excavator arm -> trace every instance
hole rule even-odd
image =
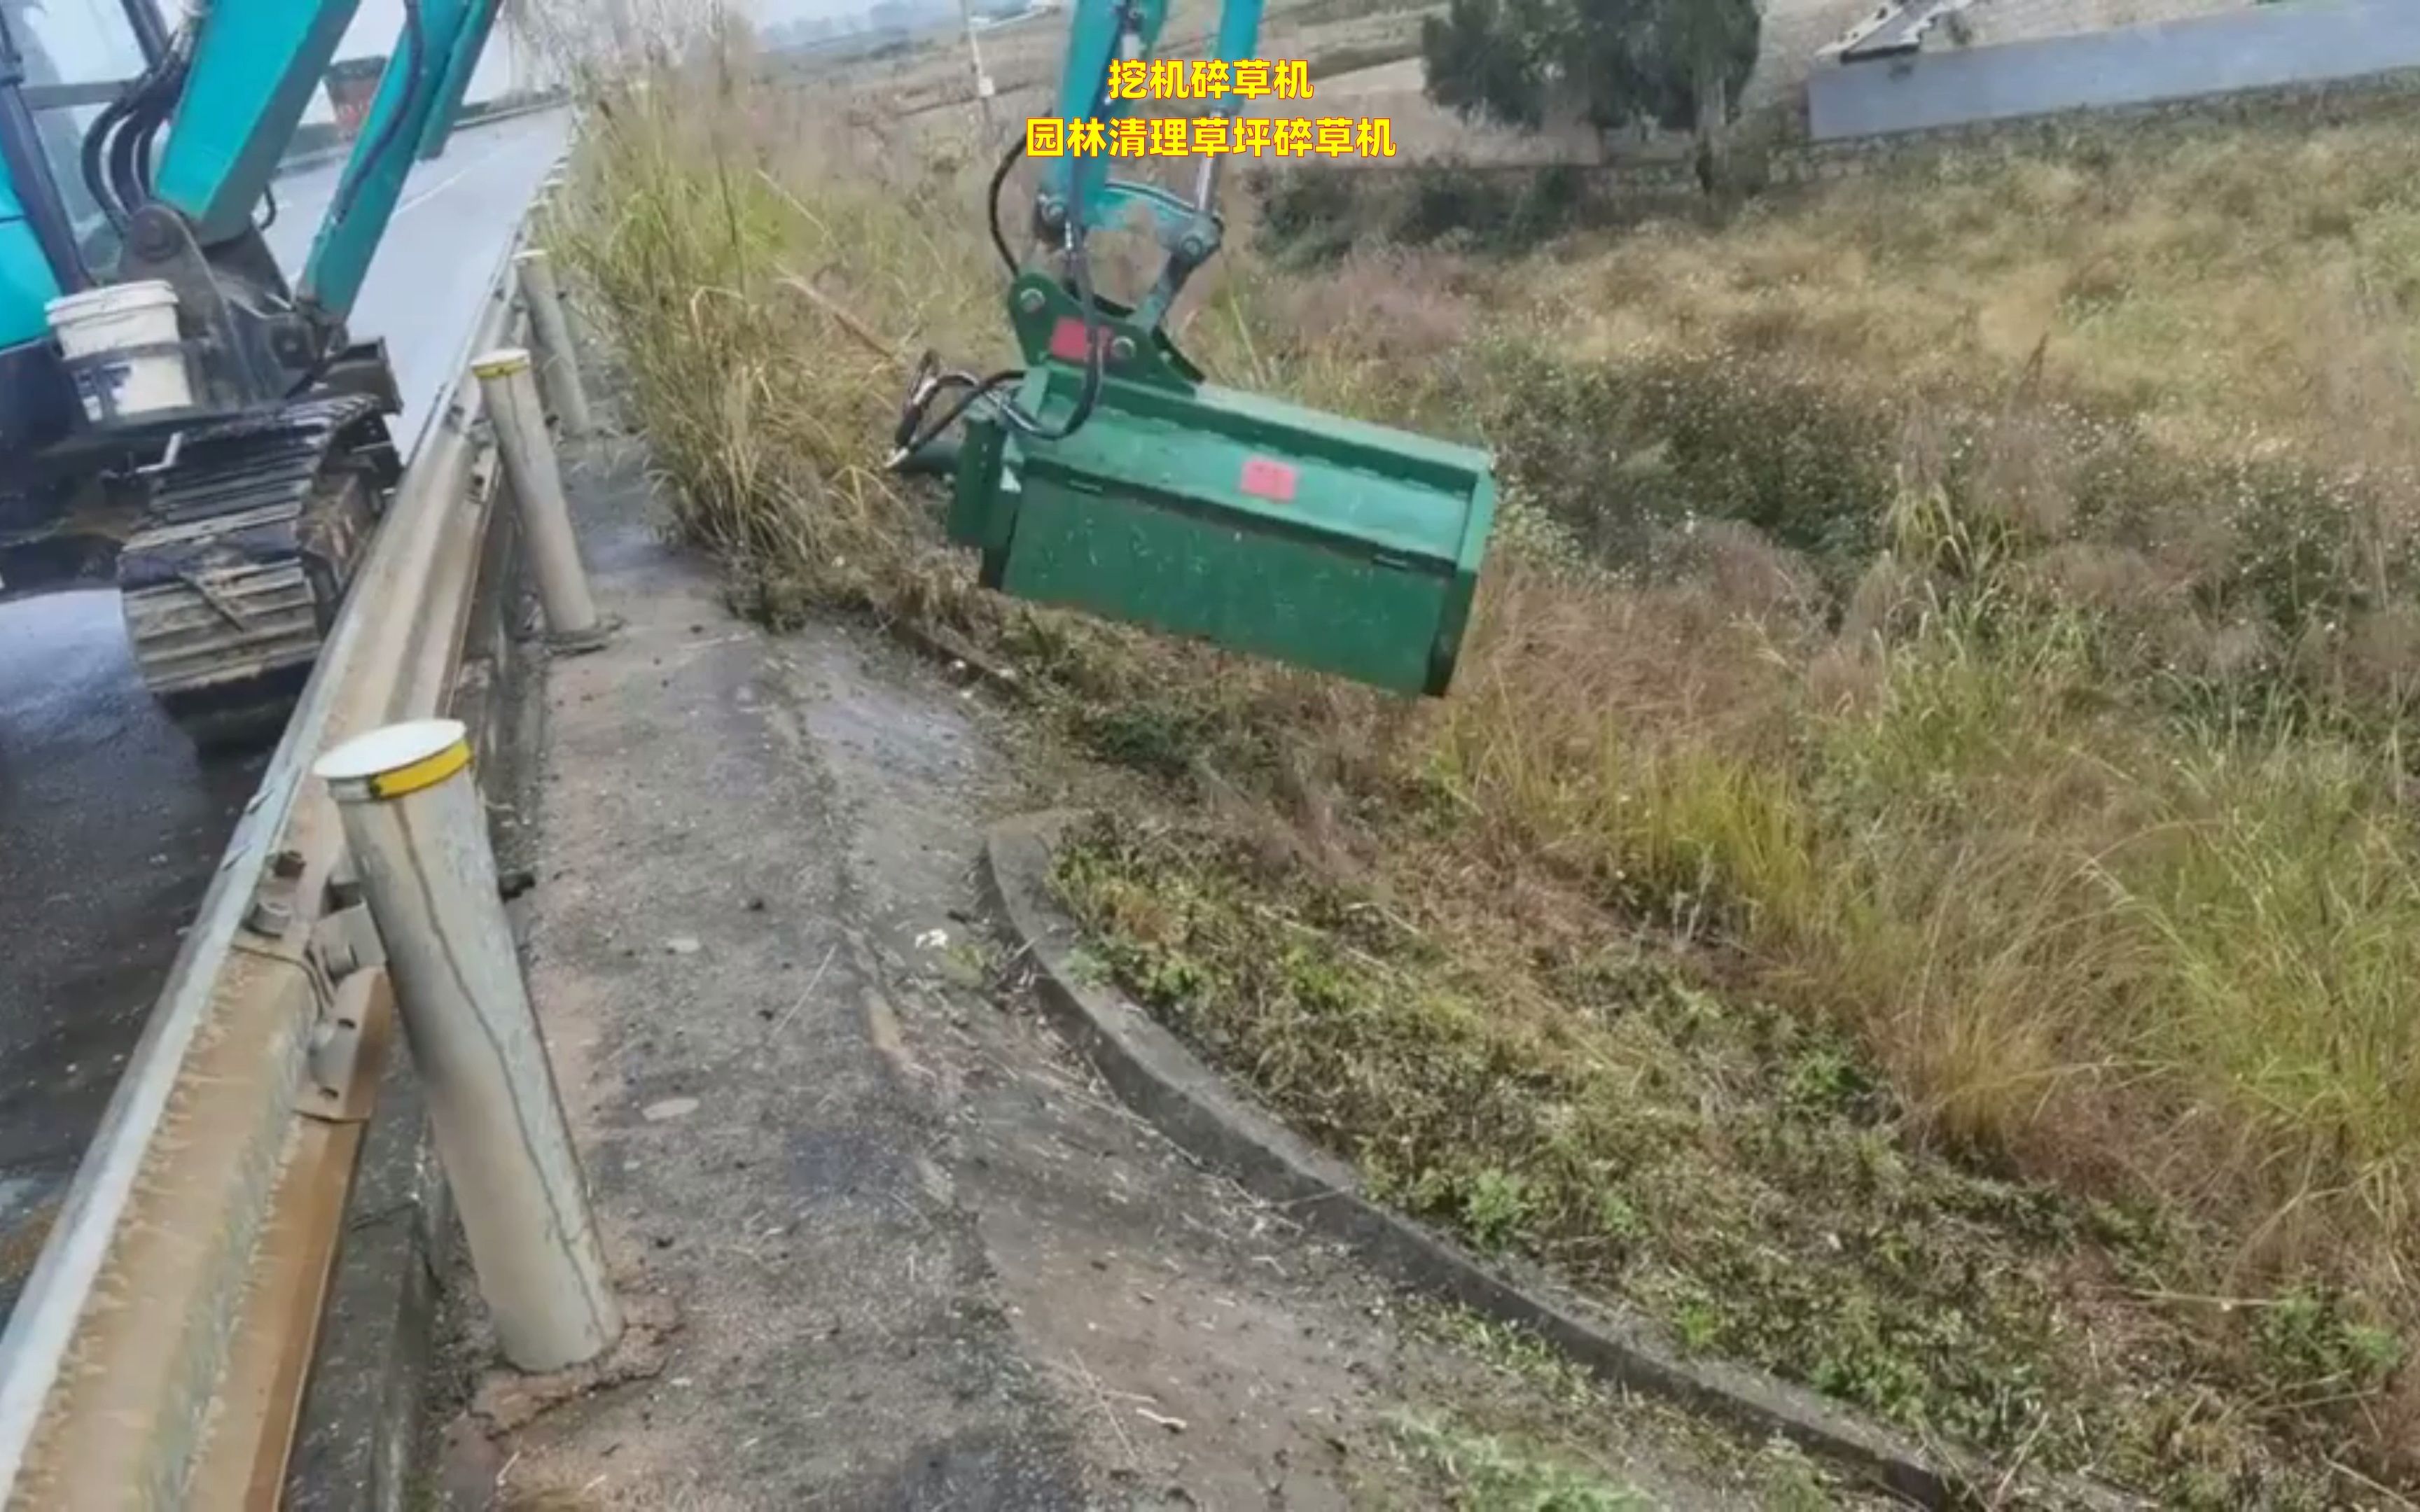
[[[192,67],[163,150],[156,182],[159,198],[184,216],[205,248],[242,236],[358,7],[358,0],[332,0],[298,5],[279,0],[215,0],[194,42]],[[414,0],[345,176],[346,188],[324,221],[301,286],[315,306],[339,319],[349,311],[371,255],[381,239],[411,162],[442,149],[499,9],[496,0]]]
[[[104,186],[126,208],[130,255],[116,281],[163,276],[207,311],[211,300],[194,263],[207,264],[216,281],[266,285],[267,302],[290,306],[264,318],[278,329],[264,341],[237,329],[218,333],[249,360],[223,371],[222,407],[252,409],[279,401],[321,380],[344,344],[344,326],[415,160],[448,132],[498,10],[498,0],[404,0],[405,25],[298,282],[288,292],[261,251],[252,220],[354,13],[359,0],[212,0],[190,13],[145,87],[174,93],[174,102],[147,197],[131,204],[147,185],[118,181],[116,138],[102,155]],[[231,316],[239,328],[256,312],[242,305]],[[134,112],[137,124],[159,113],[156,106]]]
[[[407,32],[379,89],[336,199],[324,219],[300,281],[299,293],[306,305],[339,320],[350,311],[374,254],[384,236],[413,162],[441,147],[453,124],[497,14],[500,0],[406,0]]]

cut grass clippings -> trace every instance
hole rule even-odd
[[[1485,1495],[1497,1470],[1532,1471],[1548,1494],[1573,1481],[1600,1494],[1633,1495],[1648,1505],[1668,1505],[1683,1488],[1691,1505],[1759,1505],[1776,1512],[1803,1512],[1903,1505],[1894,1495],[1853,1484],[1782,1437],[1756,1443],[1672,1405],[1642,1398],[1598,1378],[1528,1330],[1450,1304],[1414,1303],[1400,1317],[1409,1337],[1443,1348],[1470,1373],[1445,1399],[1401,1404],[1381,1422],[1400,1459],[1428,1473],[1423,1506],[1461,1497],[1474,1507],[1501,1505]],[[1666,1479],[1671,1467],[1683,1467],[1677,1487]]]
[[[1690,1345],[1759,1363],[1914,1429],[2195,1505],[2397,1504],[2381,1486],[2417,1488],[2412,1216],[2420,1187],[2420,891],[2403,734],[2420,661],[2420,517],[2412,485],[2405,226],[2420,223],[2420,147],[2394,124],[2185,137],[2095,166],[2009,157],[1870,179],[1717,224],[1576,239],[1528,259],[1367,244],[1316,269],[1279,267],[1240,236],[1179,314],[1178,339],[1227,382],[1497,446],[1507,501],[1454,696],[1419,705],[993,598],[939,543],[934,497],[878,470],[909,363],[927,345],[974,367],[1006,354],[1000,275],[979,221],[989,153],[759,86],[728,40],[645,89],[604,94],[554,234],[616,347],[686,533],[728,563],[741,608],[777,621],[833,606],[948,629],[1015,672],[1038,729],[1135,775],[1094,787],[1117,816],[1068,855],[1063,884],[1125,984],[1407,1210],[1646,1308]],[[2231,205],[2241,234],[2206,235],[2204,203]]]
[[[1475,1434],[1417,1415],[1400,1414],[1386,1424],[1389,1439],[1407,1460],[1430,1475],[1447,1505],[1466,1512],[1648,1512],[1654,1504],[1638,1492],[1596,1474],[1541,1457],[1528,1447],[1495,1436]]]

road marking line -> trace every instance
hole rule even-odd
[[[399,217],[427,201],[458,182],[480,165],[476,161],[465,165],[442,181],[404,200],[392,214],[396,217]]]

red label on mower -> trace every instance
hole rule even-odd
[[[1266,456],[1254,455],[1245,458],[1238,486],[1240,491],[1248,495],[1277,502],[1291,502],[1295,499],[1299,472],[1295,467]]]
[[[1048,346],[1049,355],[1063,362],[1083,363],[1087,357],[1084,322],[1078,317],[1066,316],[1058,320],[1054,327]],[[1098,333],[1098,344],[1105,351],[1110,339],[1110,332],[1104,327]]]

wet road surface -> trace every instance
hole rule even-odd
[[[131,664],[115,592],[95,590],[0,606],[0,1309],[12,1304],[69,1178],[99,1119],[267,754],[204,762],[147,698]],[[410,447],[459,358],[483,291],[522,210],[564,141],[565,118],[550,113],[458,133],[443,158],[416,167],[350,322],[356,337],[385,336],[408,409],[395,423],[398,444]],[[298,270],[340,172],[333,163],[279,181],[280,214],[268,238],[290,274]]]

